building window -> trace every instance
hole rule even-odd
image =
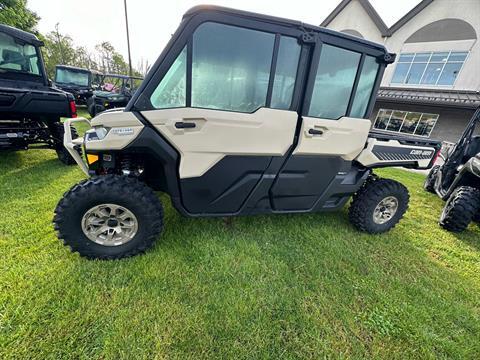
[[[467,52],[424,52],[422,53],[404,53],[400,54],[391,83],[394,84],[410,84],[430,86],[452,86],[455,82],[468,54]]]
[[[381,130],[421,136],[429,137],[439,117],[438,114],[423,113],[386,109],[380,109],[378,113],[373,127],[376,129]]]

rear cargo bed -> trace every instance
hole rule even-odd
[[[365,148],[356,160],[364,166],[371,168],[398,166],[416,169],[428,169],[432,167],[441,148],[441,142],[427,138],[397,134],[393,134],[377,131],[371,131],[369,134],[367,144]]]

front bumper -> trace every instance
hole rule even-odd
[[[88,119],[81,117],[77,118],[71,118],[67,119],[64,123],[64,139],[63,143],[65,147],[84,173],[90,177],[88,164],[84,160],[81,155],[77,152],[76,148],[84,146],[84,137],[79,137],[75,139],[72,138],[71,126],[73,123],[77,123],[84,122],[91,126],[90,122]]]

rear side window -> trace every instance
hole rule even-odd
[[[379,67],[379,65],[374,57],[370,56],[366,56],[363,65],[352,106],[349,116],[353,117],[362,118],[364,117],[371,97],[375,82]]]
[[[191,106],[195,107],[252,113],[259,108],[266,105],[268,87],[275,39],[274,34],[215,23],[204,23],[196,30],[193,36]]]
[[[290,108],[292,101],[296,77],[300,55],[301,47],[298,43],[297,39],[283,36],[280,39],[276,68],[271,101],[271,108],[281,109],[286,110]]]
[[[362,54],[330,45],[324,44],[322,47],[312,96],[310,106],[308,113],[309,116],[329,119],[337,119],[346,115],[347,110],[353,87],[361,55]]]

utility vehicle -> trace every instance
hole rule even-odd
[[[140,77],[112,74],[103,75],[99,89],[93,92],[93,96],[87,101],[87,109],[90,115],[93,117],[103,111],[115,108],[122,108],[126,106],[132,97],[134,93],[143,79]]]
[[[446,204],[440,217],[440,225],[447,230],[454,232],[460,232],[466,229],[472,221],[480,224],[480,106],[475,112],[461,138],[452,149],[448,152],[443,165],[435,165],[431,170],[424,184],[424,188],[428,191],[436,194],[444,200],[446,200]]]
[[[40,48],[44,44],[34,35],[0,23],[0,150],[15,150],[26,149],[33,144],[42,147],[55,149],[60,160],[68,165],[76,163],[63,145],[64,126],[60,121],[61,117],[76,117],[76,107],[73,96],[54,87],[47,77]],[[71,128],[71,137],[76,138],[76,132]]]
[[[82,105],[86,105],[88,99],[92,96],[94,91],[99,89],[102,79],[103,74],[99,71],[65,65],[57,65],[55,71],[55,85],[59,88],[73,95],[77,104]]]
[[[193,8],[185,14],[179,28],[125,109],[105,111],[92,119],[84,139],[72,140],[66,123],[65,144],[89,179],[79,183],[64,195],[55,210],[54,224],[60,238],[75,251],[88,258],[114,259],[134,255],[150,247],[163,228],[163,206],[153,190],[168,193],[174,207],[182,214],[191,217],[263,214],[304,213],[341,209],[353,195],[349,215],[354,227],[369,233],[382,233],[392,228],[407,211],[409,196],[407,189],[396,181],[375,177],[372,172],[373,168],[394,166],[428,169],[440,148],[439,142],[370,132],[370,115],[384,69],[395,58],[383,46],[352,36],[295,21],[219,7],[202,6]],[[84,145],[86,162],[72,149]]]

